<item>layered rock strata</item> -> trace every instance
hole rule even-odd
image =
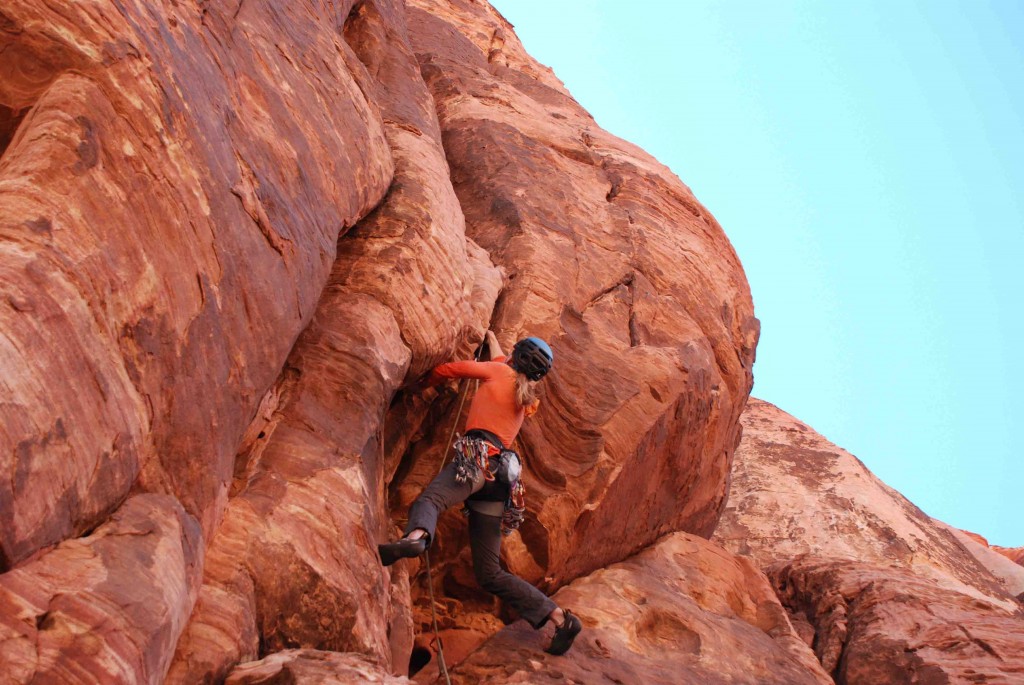
[[[815,651],[838,685],[876,683],[899,684],[924,683],[996,683],[1008,685],[1024,681],[1024,617],[950,589],[906,569],[843,560],[839,561],[804,558],[772,567],[770,574],[782,601],[791,610],[805,616],[815,628]]]
[[[668,536],[635,556],[573,582],[555,595],[558,604],[575,609],[586,628],[568,654],[556,658],[542,652],[549,639],[521,620],[504,629],[477,650],[453,671],[453,682],[466,683],[686,683],[771,685],[831,684],[808,646],[799,638],[764,575],[749,560],[733,556],[712,543],[692,535],[679,533]]]
[[[348,685],[355,683],[374,685],[398,685],[411,683],[406,677],[393,677],[370,660],[359,655],[311,650],[285,650],[274,654],[262,660],[241,665],[234,669],[225,681],[225,685]]]
[[[743,437],[734,463],[729,501],[712,539],[731,551],[752,558],[761,567],[807,555],[906,567],[949,588],[1013,610],[1017,607],[1005,589],[958,541],[957,537],[871,473],[856,457],[830,442],[802,422],[766,402],[751,397],[743,416]]]
[[[89,536],[63,542],[51,552],[0,576],[0,674],[4,683],[37,682],[160,682],[167,669],[175,642],[188,617],[197,589],[203,554],[199,524],[172,497],[165,495],[144,494],[128,499],[110,519]]]
[[[484,3],[389,1],[209,4],[96,0],[58,6],[15,0],[0,12],[0,307],[2,384],[0,446],[0,549],[3,625],[0,668],[21,683],[73,673],[84,681],[185,682],[225,678],[237,663],[292,646],[331,651],[322,661],[369,659],[379,671],[404,672],[412,646],[412,602],[423,586],[412,565],[381,571],[373,548],[441,463],[459,397],[450,390],[423,397],[400,389],[441,360],[468,355],[486,327],[496,328],[507,345],[526,332],[547,337],[558,356],[540,415],[522,435],[531,510],[521,535],[510,542],[509,566],[549,590],[631,554],[672,530],[709,533],[722,505],[740,412],[749,390],[758,327],[741,267],[721,229],[674,175],[646,154],[600,130],[550,73],[527,56],[506,22]],[[474,616],[486,617],[494,602],[466,589],[461,522],[448,517],[437,549],[441,585]],[[617,517],[626,502],[635,504],[636,517]]]
[[[825,669],[841,685],[869,683],[1012,683],[1023,679],[1024,611],[1013,596],[1020,580],[1014,565],[966,535],[932,519],[870,473],[858,459],[829,442],[801,422],[766,402],[751,399],[743,417],[744,434],[736,455],[730,499],[713,539],[764,568],[796,625],[802,625]]]
[[[96,527],[124,500],[132,486],[176,496],[210,535],[223,509],[239,437],[314,310],[335,257],[337,237],[377,204],[389,185],[393,167],[379,114],[360,89],[345,58],[351,52],[337,34],[338,7],[245,3],[236,8],[177,3],[91,1],[55,6],[29,0],[14,0],[3,7],[0,102],[18,121],[0,160],[0,317],[5,393],[0,469],[16,475],[0,484],[0,567],[10,567],[44,547]]]
[[[673,530],[710,535],[724,501],[730,461],[738,433],[738,417],[749,390],[758,328],[740,263],[718,224],[671,171],[639,149],[601,130],[550,71],[528,56],[507,22],[484,2],[416,0],[409,3],[410,35],[422,72],[435,101],[454,187],[467,220],[467,232],[508,275],[491,322],[506,347],[523,334],[539,335],[551,343],[556,355],[554,371],[545,379],[540,413],[524,426],[518,446],[524,456],[529,508],[521,533],[521,554],[507,560],[513,569],[548,590],[633,553]],[[445,424],[413,448],[414,463],[393,485],[398,517],[437,470],[453,418],[444,417]],[[441,525],[440,572],[464,548],[463,524],[454,517]],[[448,576],[445,586],[459,586],[458,579]],[[631,506],[631,517],[621,517],[622,507]]]
[[[312,322],[300,337],[272,394],[274,406],[249,429],[257,437],[243,450],[236,465],[236,490],[210,549],[203,592],[167,681],[186,683],[222,677],[234,663],[294,645],[367,655],[386,668],[401,671],[407,666],[412,642],[411,615],[399,607],[408,604],[408,576],[381,571],[375,543],[391,534],[383,485],[387,470],[379,428],[392,397],[407,375],[415,378],[463,340],[488,327],[479,311],[489,311],[501,286],[501,276],[478,247],[466,242],[463,217],[449,182],[436,117],[407,42],[400,3],[384,2],[357,6],[346,23],[344,36],[366,67],[358,80],[380,106],[396,172],[385,201],[341,241],[335,265]]]

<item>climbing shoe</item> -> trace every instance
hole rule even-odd
[[[573,614],[567,609],[563,609],[564,619],[561,625],[557,627],[550,645],[546,650],[549,654],[556,655],[562,655],[571,647],[575,638],[580,632],[582,628],[582,624],[579,618]]]
[[[383,566],[389,566],[393,564],[398,560],[402,558],[409,558],[417,556],[423,553],[427,547],[427,538],[423,537],[416,540],[412,540],[407,538],[402,538],[396,541],[378,545],[378,550]]]

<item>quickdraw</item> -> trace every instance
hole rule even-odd
[[[501,534],[506,536],[519,528],[524,519],[525,511],[525,487],[520,479],[516,479],[511,486],[510,496],[506,501],[501,523]]]
[[[464,436],[458,436],[453,445],[456,455],[453,461],[456,466],[455,479],[460,483],[472,482],[482,470],[485,480],[490,481],[496,480],[489,467],[489,458],[499,453],[499,449],[482,439]]]

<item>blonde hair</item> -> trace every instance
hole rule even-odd
[[[537,386],[538,382],[529,380],[525,374],[517,371],[515,390],[516,401],[519,406],[524,407],[530,406],[536,401],[538,394]]]

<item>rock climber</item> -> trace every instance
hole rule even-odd
[[[413,389],[433,386],[453,378],[479,379],[481,383],[470,405],[465,434],[455,441],[455,456],[412,504],[404,536],[399,540],[377,546],[384,566],[394,564],[398,559],[422,554],[433,541],[438,516],[454,504],[465,501],[468,512],[469,533],[474,571],[480,586],[509,604],[537,630],[550,620],[556,628],[547,652],[557,655],[565,654],[583,627],[576,614],[558,606],[540,590],[502,568],[499,561],[502,534],[518,527],[523,511],[522,486],[519,480],[521,465],[518,455],[509,449],[526,417],[536,412],[539,405],[536,386],[552,367],[553,353],[547,343],[537,337],[527,337],[516,343],[510,357],[505,357],[493,332],[488,330],[485,341],[491,361],[460,361],[439,365]]]

